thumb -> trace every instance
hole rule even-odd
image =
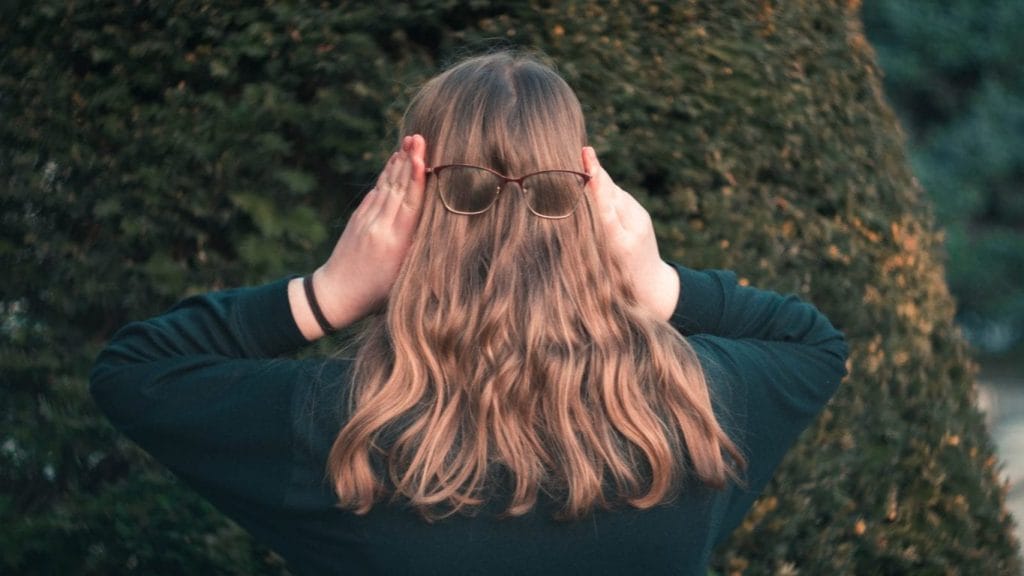
[[[596,179],[598,172],[600,169],[600,165],[597,159],[595,150],[591,146],[582,147],[582,159],[584,171],[590,175],[592,179]]]
[[[617,188],[606,171],[602,168],[592,147],[583,147],[583,162],[585,171],[591,176],[588,185],[592,193],[596,210],[600,218],[607,225],[618,222],[614,195]]]

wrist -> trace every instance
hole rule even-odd
[[[313,272],[313,282],[318,300],[325,317],[336,330],[340,330],[358,321],[379,309],[386,299],[387,293],[381,291],[374,282],[373,271],[367,272],[332,266],[328,262]]]
[[[298,277],[289,281],[287,288],[290,309],[296,325],[300,332],[307,341],[314,341],[325,335],[314,315],[308,301],[303,284],[303,277]]]
[[[330,334],[336,331],[335,327],[326,317],[321,307],[313,285],[313,280],[314,276],[311,274],[302,278],[305,297],[310,309],[318,325],[325,334]]]
[[[318,303],[325,319],[334,330],[339,330],[353,323],[367,313],[356,305],[360,300],[357,295],[349,293],[350,282],[338,278],[329,271],[325,266],[321,266],[311,275],[314,292]]]
[[[304,282],[307,277],[293,278],[288,285],[289,304],[296,324],[303,336],[309,341],[316,340],[329,333],[344,328],[358,320],[363,314],[347,305],[357,300],[344,294],[345,282],[332,281],[326,271],[321,267],[308,276],[313,294],[312,300],[309,296]],[[318,306],[322,315],[319,321],[313,307]],[[327,324],[328,330],[322,325]]]
[[[674,313],[678,302],[681,286],[679,277],[674,267],[659,258],[657,265],[648,273],[644,275],[642,285],[636,287],[639,302],[660,320],[668,321]]]

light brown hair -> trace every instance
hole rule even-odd
[[[473,510],[497,492],[504,492],[508,515],[521,515],[533,508],[541,491],[561,503],[560,517],[576,518],[595,508],[623,502],[638,508],[648,508],[675,497],[684,474],[693,474],[706,484],[722,488],[744,459],[715,419],[704,374],[692,347],[668,324],[640,307],[620,266],[602,248],[603,236],[585,198],[570,218],[549,221],[531,214],[514,184],[508,186],[488,212],[470,217],[447,212],[430,180],[420,225],[384,313],[369,322],[355,359],[349,419],[332,446],[327,467],[342,507],[364,514],[384,496],[405,500],[428,518]],[[428,142],[428,166],[459,162],[489,167],[514,177],[541,169],[582,170],[581,150],[586,138],[582,109],[570,86],[549,66],[532,55],[504,52],[465,60],[424,84],[406,112],[400,135],[422,134]]]

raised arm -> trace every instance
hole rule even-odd
[[[585,147],[582,152],[583,165],[591,176],[589,188],[596,215],[612,253],[626,271],[641,303],[656,316],[670,321],[684,335],[707,334],[726,338],[795,343],[813,348],[828,356],[841,368],[846,356],[845,339],[816,308],[793,295],[785,296],[770,291],[737,285],[735,273],[723,270],[697,271],[661,259],[650,215],[633,196],[618,186],[600,164],[593,148]]]
[[[116,428],[212,499],[234,496],[250,502],[274,502],[282,496],[288,471],[271,466],[273,458],[287,458],[290,448],[290,410],[293,387],[307,364],[275,358],[307,344],[291,318],[286,291],[287,279],[262,286],[214,293],[188,298],[163,315],[130,324],[118,331],[96,360],[90,378],[90,390],[95,401]]]
[[[672,264],[679,276],[682,289],[670,321],[684,336],[704,334],[731,339],[745,339],[798,344],[815,348],[833,356],[838,365],[843,365],[848,352],[844,337],[816,307],[794,295],[783,295],[773,291],[738,284],[735,272],[725,270],[694,270],[678,264]]]
[[[704,366],[716,403],[716,412],[728,432],[748,457],[745,485],[732,487],[721,510],[720,537],[724,538],[741,522],[747,511],[769,481],[784,455],[825,406],[846,374],[847,344],[844,337],[817,308],[795,296],[738,284],[735,273],[724,270],[694,270],[675,264],[681,286],[680,297],[670,321],[690,342]]]
[[[279,465],[291,459],[293,398],[314,381],[340,381],[348,363],[278,359],[325,334],[315,317],[300,277],[257,287],[224,291],[188,298],[163,315],[123,327],[98,357],[90,376],[90,390],[97,404],[118,429],[213,500],[227,507],[237,506],[239,497],[250,503],[272,504],[281,498],[287,481],[287,466]],[[329,327],[341,328],[372,312],[388,295],[418,223],[423,195],[425,142],[421,136],[409,136],[391,158],[374,187],[354,213],[328,261],[313,274],[315,294]]]
[[[347,326],[371,312],[385,300],[395,281],[410,245],[422,211],[426,175],[425,166],[426,143],[421,135],[404,137],[401,150],[392,155],[375,185],[354,212],[327,262],[313,274],[311,291],[324,317],[318,320],[301,279],[292,280],[288,289],[290,306],[299,329],[308,340],[314,340],[324,335],[324,322],[335,330]]]

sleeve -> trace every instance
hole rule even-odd
[[[278,506],[287,487],[291,447],[291,409],[294,386],[308,378],[313,362],[275,358],[307,344],[291,316],[287,295],[287,279],[263,286],[212,293],[187,299],[163,315],[123,327],[97,358],[90,376],[90,393],[114,426],[221,508],[257,503]]]
[[[731,487],[721,516],[720,539],[724,539],[739,523],[768,482],[785,454],[828,402],[847,373],[848,347],[845,338],[817,308],[797,297],[737,284],[735,272],[721,270],[695,271],[676,264],[681,286],[679,303],[670,321],[692,344],[704,367],[720,419],[727,431],[748,458],[744,485]]]

